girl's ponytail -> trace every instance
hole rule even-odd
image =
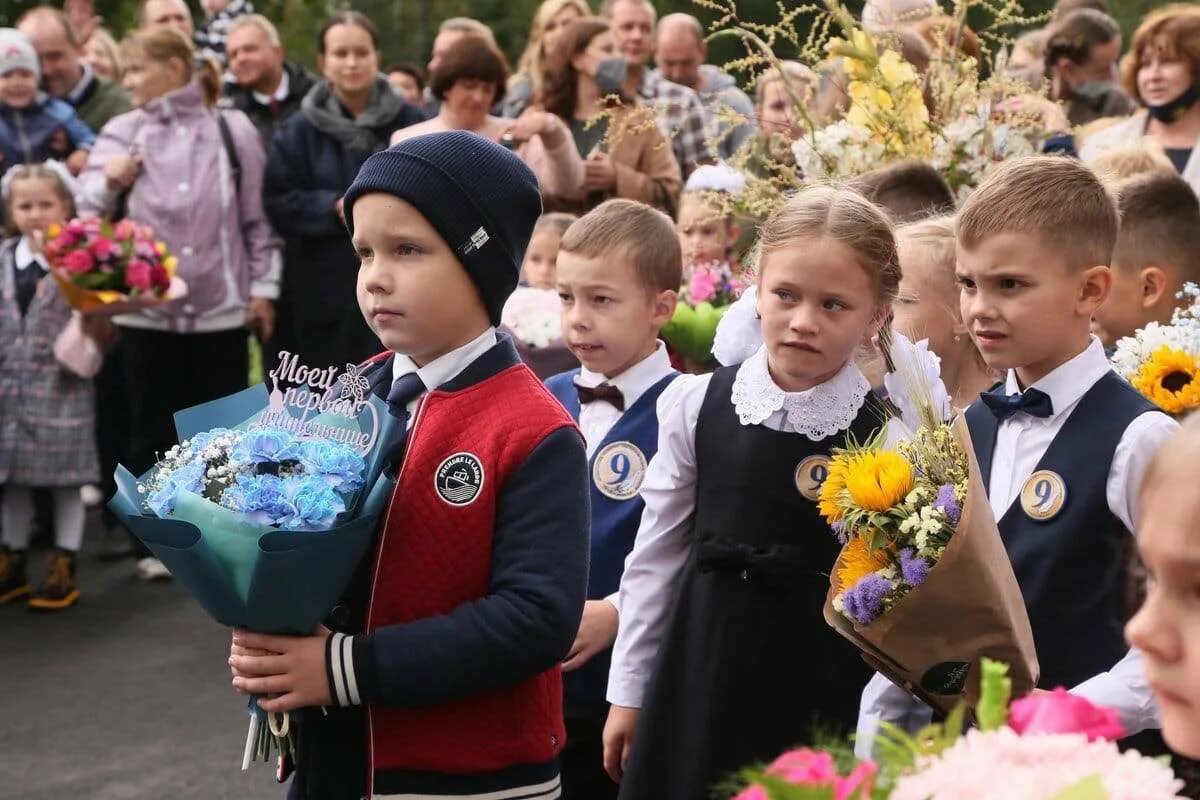
[[[222,75],[221,70],[216,60],[208,56],[202,56],[199,60],[199,69],[195,79],[200,88],[205,104],[211,108],[216,105],[222,91]]]

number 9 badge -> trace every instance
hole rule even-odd
[[[1037,470],[1024,483],[1020,496],[1022,508],[1029,517],[1038,521],[1047,521],[1058,515],[1065,505],[1067,494],[1065,483],[1060,475],[1050,470]]]
[[[630,499],[638,495],[643,481],[647,465],[647,459],[637,446],[627,441],[619,441],[606,446],[596,455],[593,464],[593,482],[600,493],[611,499],[621,501]]]
[[[809,501],[815,502],[819,499],[821,488],[829,473],[830,457],[823,455],[813,455],[802,460],[796,468],[794,478],[796,486],[800,494]]]

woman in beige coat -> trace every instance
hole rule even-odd
[[[618,197],[637,200],[659,207],[673,216],[683,180],[668,139],[660,130],[651,110],[622,95],[620,88],[625,78],[625,60],[618,54],[608,22],[594,17],[573,21],[558,40],[545,65],[542,92],[536,108],[558,117],[568,126],[584,166],[583,182],[572,191],[546,197],[547,209],[583,213],[607,199]],[[522,155],[537,173],[539,163],[547,157],[538,140],[531,140]]]

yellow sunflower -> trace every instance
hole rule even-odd
[[[854,503],[863,509],[875,512],[883,512],[890,509],[906,497],[913,487],[914,479],[912,467],[904,457],[894,450],[879,450],[859,453],[854,456],[847,468],[846,487]]]
[[[848,458],[845,454],[834,457],[829,465],[827,476],[821,487],[818,500],[818,511],[831,524],[841,521],[845,517],[841,502],[842,495],[846,488],[846,481],[848,465]]]
[[[885,550],[871,550],[864,536],[853,536],[843,550],[840,564],[837,570],[838,591],[845,591],[867,575],[885,567],[891,562]]]
[[[1133,377],[1131,383],[1137,390],[1167,413],[1176,415],[1200,406],[1200,365],[1191,354],[1163,345],[1154,351]]]

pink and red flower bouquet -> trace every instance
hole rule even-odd
[[[187,292],[186,284],[175,275],[176,261],[163,242],[155,240],[150,229],[127,219],[114,223],[94,217],[72,219],[64,226],[50,225],[44,250],[54,278],[64,296],[73,308],[84,314],[109,316],[133,312],[182,298]]]
[[[912,736],[884,724],[874,761],[857,761],[848,747],[824,749],[803,748],[784,753],[767,766],[744,771],[734,800],[1178,800],[1183,785],[1163,760],[1146,757],[1132,750],[1121,752],[1115,741],[1125,733],[1117,714],[1062,689],[1031,694],[1008,705],[1011,683],[1004,665],[984,659],[979,703],[974,710],[978,726],[962,734],[965,711],[961,705],[943,724],[932,725]]]

